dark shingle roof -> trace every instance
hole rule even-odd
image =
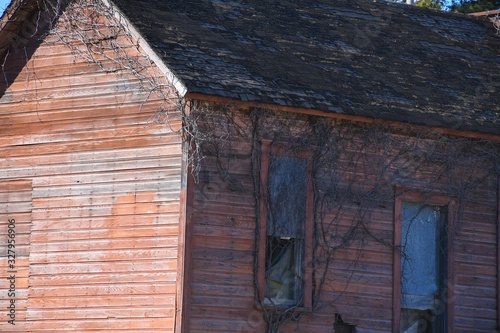
[[[361,0],[265,0],[113,0],[120,9],[135,26],[164,62],[182,81],[190,92],[279,105],[314,109],[331,112],[493,134],[500,134],[500,36],[496,35],[490,22],[455,14],[414,7]]]

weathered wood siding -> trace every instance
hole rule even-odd
[[[375,139],[371,142],[351,134],[353,138],[338,142],[339,153],[330,167],[333,173],[317,172],[315,181],[317,193],[323,193],[334,180],[339,190],[350,186],[351,193],[383,193],[376,205],[360,210],[367,203],[354,195],[347,197],[338,196],[344,201],[341,209],[335,209],[335,201],[326,209],[328,202],[317,203],[315,214],[317,221],[323,221],[323,228],[336,233],[331,236],[346,235],[356,224],[362,213],[368,227],[359,226],[354,237],[333,253],[320,296],[319,306],[311,313],[304,313],[298,321],[290,320],[282,326],[280,332],[333,332],[335,314],[339,313],[345,321],[356,325],[358,332],[388,332],[392,330],[394,235],[394,186],[401,185],[417,189],[434,190],[452,188],[469,177],[472,169],[477,176],[484,172],[482,163],[458,159],[465,165],[462,174],[441,174],[440,158],[446,154],[440,152],[411,173],[405,175],[405,158],[418,158],[411,154],[395,156]],[[255,127],[250,120],[252,110],[233,110],[237,116],[228,120],[222,117],[214,121],[221,128],[227,128],[227,123],[235,127],[225,136],[231,139],[225,145],[217,139],[205,145],[207,156],[203,161],[195,191],[190,240],[192,265],[190,289],[190,332],[264,332],[266,325],[261,310],[256,307],[254,272],[255,268],[256,200],[253,174],[258,173],[258,162],[252,161],[259,153],[252,154],[252,131]],[[453,242],[456,256],[452,259],[455,276],[452,282],[454,291],[454,332],[491,332],[496,329],[497,249],[497,176],[493,173],[485,177],[459,204],[460,221]],[[301,133],[312,123],[308,118],[277,113],[279,117],[290,119],[286,122],[269,116],[269,128],[282,126],[279,134],[260,130],[257,142],[261,139],[275,139],[281,142],[308,142],[303,137],[293,138],[294,133]],[[393,141],[407,148],[420,145],[415,137],[393,134]],[[316,248],[315,259],[317,273],[324,269],[324,252]],[[391,165],[393,170],[381,170],[376,168],[386,163],[384,159],[401,161]],[[316,274],[316,288],[320,285],[321,275]],[[218,128],[209,120],[211,128]]]
[[[5,313],[0,324],[1,331],[10,332],[26,332],[26,315],[28,294],[30,242],[32,201],[32,186],[30,181],[11,181],[9,182],[0,182],[0,239],[2,246],[0,250],[2,260],[0,263],[0,279],[3,283],[2,288],[2,307]]]
[[[76,55],[56,37],[49,35],[38,47],[33,40],[15,54],[10,54],[4,66],[2,76],[14,79],[0,99],[0,252],[0,331],[7,332],[174,332],[181,169],[181,139],[178,132],[165,124],[155,124],[152,119],[164,99],[143,89],[140,80],[125,69],[108,72]],[[7,223],[8,218],[16,218],[18,250],[16,285],[16,326],[8,325],[7,264]],[[180,128],[173,113],[170,126]],[[16,190],[20,180],[24,186]],[[26,63],[25,56],[32,54],[30,58]],[[135,56],[131,47],[128,54]]]

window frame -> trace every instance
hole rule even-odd
[[[313,254],[313,220],[314,216],[313,209],[314,200],[312,176],[312,151],[308,151],[304,149],[290,149],[295,147],[289,144],[273,142],[268,140],[261,140],[261,147],[260,176],[259,218],[257,256],[257,302],[259,307],[274,307],[293,308],[303,311],[312,311],[312,288]],[[269,170],[270,159],[271,155],[278,156],[289,156],[306,160],[306,179],[304,237],[304,245],[302,262],[304,267],[303,278],[304,282],[302,303],[294,305],[269,305],[265,304],[265,296],[266,282],[265,277],[267,233],[267,217],[268,215],[267,206]],[[295,152],[289,155],[290,150]]]
[[[392,333],[400,333],[401,307],[401,251],[403,216],[402,207],[404,202],[418,203],[446,207],[448,232],[447,233],[448,248],[447,263],[447,277],[445,282],[447,290],[447,308],[446,319],[449,333],[454,331],[454,287],[455,283],[454,264],[454,245],[453,238],[455,226],[454,223],[455,219],[456,205],[455,200],[448,196],[437,193],[431,193],[397,186],[395,189],[394,212],[394,244],[393,267],[393,326]]]

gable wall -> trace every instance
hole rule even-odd
[[[8,219],[18,219],[18,263],[15,326],[6,321],[10,298],[5,288],[7,272],[3,258],[0,267],[0,308],[0,332],[174,332],[181,174],[181,139],[178,130],[180,126],[173,112],[170,127],[163,123],[154,123],[153,118],[164,100],[159,95],[142,89],[137,77],[122,69],[106,72],[95,64],[91,64],[60,43],[57,36],[50,34],[38,48],[33,41],[7,58],[2,74],[15,79],[0,99],[0,224],[0,255],[6,259],[8,234]],[[104,57],[94,55],[105,66],[113,67]],[[126,50],[131,57],[138,56],[132,47]],[[26,63],[25,56],[34,53]]]
[[[423,191],[428,195],[433,192],[442,193],[456,200],[459,216],[453,241],[455,253],[452,264],[455,275],[452,283],[455,295],[449,303],[454,305],[454,332],[490,332],[495,330],[497,318],[497,228],[497,175],[492,163],[494,155],[498,157],[498,145],[481,150],[491,157],[478,158],[462,155],[456,144],[465,143],[469,148],[482,145],[463,139],[433,136],[429,139],[406,135],[393,130],[389,133],[345,122],[331,121],[330,134],[321,135],[318,119],[262,110],[238,110],[229,105],[211,114],[204,109],[206,128],[217,129],[215,136],[205,142],[206,157],[202,162],[194,197],[191,244],[192,269],[190,319],[190,332],[265,332],[266,324],[261,309],[256,306],[254,271],[255,267],[256,245],[255,175],[259,178],[260,139],[283,142],[316,152],[315,182],[315,233],[319,237],[325,236],[333,250],[330,261],[326,259],[325,246],[315,248],[315,292],[323,281],[321,293],[314,295],[315,309],[282,325],[278,332],[333,332],[335,313],[341,314],[344,321],[356,325],[359,332],[390,332],[392,328],[394,250],[393,246],[395,185]],[[323,144],[318,138],[332,138]],[[257,119],[258,113],[259,127],[250,119]],[[252,136],[256,147],[252,149]],[[325,280],[321,276],[326,268]],[[313,125],[317,136],[313,135]]]

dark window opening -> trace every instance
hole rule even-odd
[[[303,283],[302,270],[302,244],[301,240],[293,239],[283,239],[273,236],[268,236],[267,243],[266,274],[266,300],[272,304],[287,305],[294,305],[300,303],[302,296],[302,287]]]

